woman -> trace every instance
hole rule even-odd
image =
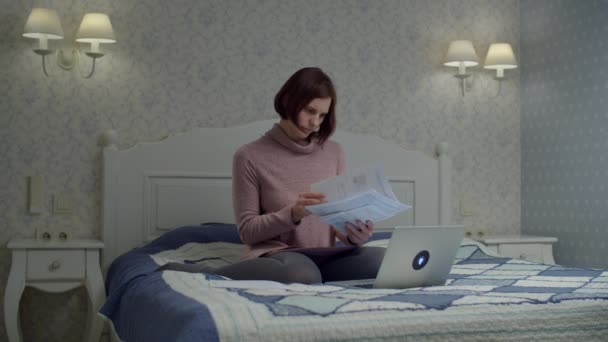
[[[271,280],[287,283],[319,283],[325,281],[374,278],[384,255],[384,248],[359,247],[373,235],[374,225],[369,221],[348,223],[344,233],[329,226],[318,217],[306,210],[305,206],[323,203],[324,194],[310,191],[310,184],[344,173],[344,155],[339,144],[328,139],[335,130],[336,93],[331,79],[319,68],[303,68],[290,77],[275,96],[274,106],[281,119],[264,136],[239,148],[233,157],[233,205],[240,238],[248,246],[243,261],[214,270],[202,269],[196,270],[219,274],[233,279],[248,280],[258,279]],[[345,247],[335,247],[336,238],[344,243]],[[193,266],[177,266],[183,270]]]

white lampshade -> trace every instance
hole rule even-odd
[[[43,39],[63,39],[64,35],[58,15],[55,10],[43,8],[33,8],[27,20],[24,31],[23,36],[28,38]]]
[[[479,59],[476,53],[473,45],[471,41],[467,40],[457,40],[451,42],[447,53],[444,65],[454,67],[466,67],[475,66],[479,64]]]
[[[76,41],[83,43],[114,43],[116,42],[110,19],[106,14],[100,13],[86,13],[82,20],[76,36]]]
[[[511,45],[507,43],[496,43],[490,45],[486,57],[484,68],[489,69],[496,69],[501,75],[503,70],[508,69],[512,69],[517,68],[517,62],[514,55]]]

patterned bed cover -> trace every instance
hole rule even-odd
[[[108,298],[100,313],[111,323],[116,335],[124,341],[324,341],[425,340],[430,341],[459,340],[604,340],[608,334],[608,270],[568,268],[488,255],[472,244],[461,246],[446,285],[399,290],[351,288],[325,285],[284,284],[265,281],[235,281],[211,274],[195,274],[171,271],[156,272],[157,267],[169,261],[191,263],[228,264],[238,260],[243,250],[233,225],[211,224],[203,226],[177,228],[145,246],[127,253],[115,260],[108,273],[106,284]]]

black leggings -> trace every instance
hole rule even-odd
[[[196,273],[202,272],[218,274],[236,280],[268,280],[286,283],[299,283],[308,284],[346,280],[375,278],[377,274],[385,252],[385,248],[375,247],[359,247],[336,255],[332,257],[322,259],[308,256],[299,252],[280,252],[267,256],[250,259],[215,269],[199,265],[175,263],[169,263],[162,266],[158,270],[172,270]]]

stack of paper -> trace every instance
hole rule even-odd
[[[311,191],[324,193],[326,202],[318,205],[307,206],[306,209],[337,229],[344,231],[346,222],[354,223],[356,220],[378,222],[389,218],[411,207],[402,203],[397,199],[384,175],[381,166],[372,166],[351,172],[316,183],[311,186]]]

